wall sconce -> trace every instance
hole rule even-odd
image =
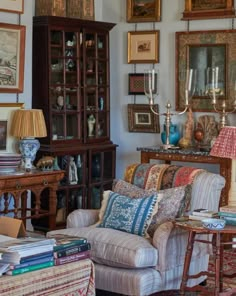
[[[34,138],[46,137],[47,133],[44,116],[42,110],[38,109],[21,109],[15,111],[13,115],[10,134],[14,136],[20,138],[19,143],[19,149],[22,155],[22,158],[24,162],[24,167],[26,171],[31,171],[33,164],[34,159],[35,161],[36,154],[40,147],[39,140]]]

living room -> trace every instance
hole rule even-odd
[[[95,21],[113,23],[114,25],[109,32],[110,76],[110,123],[111,127],[110,136],[112,142],[116,145],[116,166],[115,177],[123,180],[125,168],[130,164],[140,162],[141,154],[136,147],[154,146],[158,147],[162,144],[161,133],[164,129],[166,106],[167,102],[171,103],[170,110],[174,113],[183,111],[175,107],[178,101],[176,97],[176,60],[179,56],[176,46],[176,32],[183,32],[200,31],[200,35],[204,37],[212,30],[220,30],[223,37],[228,34],[228,30],[234,29],[234,18],[214,18],[210,19],[182,20],[186,0],[169,0],[161,1],[160,21],[138,22],[127,22],[127,0],[94,0]],[[161,116],[154,115],[156,122],[161,127],[149,132],[135,131],[130,128],[130,120],[128,114],[128,105],[146,104],[149,109],[148,99],[144,94],[140,95],[129,94],[129,82],[130,74],[143,73],[147,69],[154,69],[158,73],[159,87],[159,95],[155,97],[155,104],[159,105]],[[25,52],[23,92],[0,91],[0,103],[24,103],[25,108],[31,108],[33,99],[32,70],[33,66],[32,61],[34,56],[33,47],[33,18],[35,14],[35,0],[24,0],[24,12],[20,14],[4,11],[0,11],[1,21],[3,23],[26,26]],[[158,31],[159,37],[158,44],[158,61],[142,62],[128,62],[131,53],[128,46],[129,40],[128,33],[133,34],[140,31]],[[224,171],[227,166],[226,160],[218,163],[203,159],[195,161],[193,166],[209,170],[213,173]],[[184,136],[184,126],[188,117],[187,112],[181,115],[171,114],[171,120],[179,129],[181,136]],[[202,107],[193,113],[194,124],[202,116],[213,115],[218,124],[220,120],[220,112],[203,111]],[[235,114],[228,114],[227,118],[229,126],[235,126],[236,122]],[[99,101],[99,108],[103,110],[103,101]],[[2,40],[3,47],[6,40]],[[74,185],[70,179],[70,185]],[[204,200],[201,205],[204,206]]]

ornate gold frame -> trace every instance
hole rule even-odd
[[[132,0],[126,0],[127,6],[127,22],[133,23],[140,22],[157,22],[161,21],[161,0],[146,0],[142,1],[141,5],[137,5],[140,4],[140,1]],[[145,5],[149,7],[146,8]]]

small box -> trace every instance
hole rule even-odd
[[[35,3],[35,15],[38,16],[48,15],[49,16],[60,16],[65,17],[66,15],[66,6],[65,4],[66,0],[36,0]]]
[[[94,20],[95,16],[94,15],[94,0],[67,0],[66,9],[66,16],[68,17],[85,19],[92,20]]]
[[[15,238],[20,237],[24,237],[26,236],[26,232],[25,227],[22,220],[17,219],[9,217],[4,216],[0,216],[0,234],[3,235],[9,236]]]

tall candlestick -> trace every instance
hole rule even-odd
[[[189,69],[191,70],[188,70],[188,75],[189,73],[188,77],[189,75],[188,80],[188,90],[191,91],[192,83],[192,81],[193,69]]]
[[[218,79],[219,71],[219,67],[216,67],[215,70],[215,88],[218,88]]]

